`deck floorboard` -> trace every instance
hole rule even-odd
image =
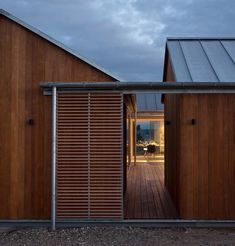
[[[127,183],[127,188],[125,198],[125,219],[169,219],[178,218],[177,212],[172,202],[169,194],[164,185],[164,163],[152,163],[137,162],[136,165],[131,165],[131,166],[128,172]]]

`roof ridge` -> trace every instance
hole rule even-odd
[[[60,48],[74,56],[83,61],[89,65],[95,68],[113,78],[117,80],[118,81],[124,81],[120,78],[116,78],[118,77],[116,76],[92,62],[91,62],[86,58],[77,53],[78,52],[71,48],[65,45],[61,42],[46,34],[40,30],[23,21],[17,17],[11,14],[3,9],[0,9],[0,15],[2,15],[13,21],[27,29],[41,37]]]

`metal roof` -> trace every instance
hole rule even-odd
[[[93,67],[104,73],[118,81],[121,81],[121,79],[116,76],[111,74],[111,73],[90,61],[86,58],[77,53],[78,52],[66,46],[62,43],[58,41],[44,33],[30,25],[26,23],[20,19],[14,16],[6,11],[2,9],[0,9],[0,15],[2,15],[13,21],[27,29],[43,38],[51,43],[64,50],[67,52],[83,61]]]
[[[147,93],[149,94],[143,93],[137,93],[136,96],[137,111],[140,112],[145,112],[162,111],[163,109],[163,105],[161,102],[161,94],[153,93]]]
[[[169,52],[169,56],[176,81],[179,82],[235,82],[235,38],[167,38],[167,47]]]

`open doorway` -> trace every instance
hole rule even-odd
[[[164,120],[163,115],[156,119],[155,118],[143,119],[137,115],[136,126],[137,135],[136,138],[136,147],[134,146],[132,147],[136,148],[136,158],[137,162],[152,163],[158,162],[159,163],[163,163],[164,161]]]
[[[160,96],[159,94],[143,94],[136,96],[136,112],[134,117],[129,117],[127,123],[128,161],[125,196],[125,219],[169,219],[178,218],[178,215],[171,198],[165,186],[164,157],[164,120],[163,105],[161,105]]]

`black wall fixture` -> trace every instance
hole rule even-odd
[[[191,122],[192,125],[196,125],[197,122],[196,119],[192,119]]]
[[[166,119],[165,124],[166,125],[170,125],[171,123],[171,121],[167,121]]]
[[[34,120],[31,118],[30,117],[27,121],[28,126],[29,125],[33,125],[34,124]]]

